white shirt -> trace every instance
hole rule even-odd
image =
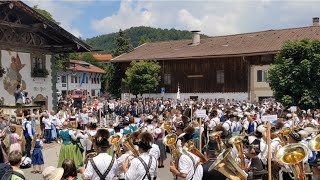
[[[125,174],[125,179],[128,180],[142,180],[146,173],[146,171],[143,165],[139,159],[138,158],[134,158],[133,160],[132,158],[131,164],[128,170]],[[139,157],[148,165],[150,157],[152,158],[151,167],[150,165],[149,172],[152,180],[155,177],[157,168],[157,164],[156,162],[157,160],[152,156],[151,156],[147,153],[141,153]],[[144,179],[147,180],[149,180],[148,179],[147,175]]]
[[[223,126],[223,129],[224,127],[226,131],[230,132],[234,131],[233,130],[232,126],[233,128],[233,123],[229,120],[228,120],[224,122],[222,126]]]
[[[246,118],[242,121],[244,130],[248,130],[249,126],[249,120],[248,122],[247,118]]]
[[[209,130],[213,130],[214,127],[220,123],[220,119],[217,117],[213,118],[210,120],[209,126]]]
[[[101,153],[94,157],[93,160],[98,169],[101,173],[102,174],[106,171],[110,164],[112,160],[112,157],[106,153]],[[84,175],[85,177],[91,180],[100,180],[99,176],[97,174],[93,168],[91,163],[89,161],[85,170]],[[117,167],[118,165],[117,160],[114,160],[113,166],[105,179],[108,180],[113,180],[113,179],[117,174]]]
[[[271,140],[271,155],[273,159],[277,157],[274,156],[276,155],[275,152],[279,150],[282,146],[280,142],[281,142],[279,138],[275,138]]]
[[[131,151],[127,151],[124,155],[123,153],[119,158],[117,158],[118,167],[119,179],[125,179],[125,174],[124,174],[122,166],[124,161],[128,159],[129,161],[130,162],[133,158],[134,157],[129,155],[132,155]]]
[[[160,150],[158,145],[156,144],[152,144],[152,147],[149,151],[149,155],[153,156],[153,158],[154,156],[156,160],[158,160],[160,156]]]
[[[203,169],[200,163],[199,164],[195,170],[194,166],[195,166],[200,162],[200,158],[191,153],[187,152],[190,156],[192,156],[195,162],[195,164],[193,164],[193,162],[186,154],[182,154],[180,158],[179,157],[178,169],[180,173],[187,174],[187,176],[186,178],[178,177],[177,180],[190,180],[193,176],[193,180],[201,180],[203,175]]]
[[[263,163],[265,165],[267,164],[268,150],[268,146],[264,140],[265,139],[261,138],[260,145],[260,151],[261,151],[258,155],[259,158]]]
[[[52,123],[50,119],[51,118],[46,118],[44,116],[42,120],[45,125],[45,129],[51,129],[51,125]]]

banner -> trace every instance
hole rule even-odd
[[[86,72],[83,72],[82,74],[82,78],[80,83],[80,87],[84,82],[85,84],[86,76]]]

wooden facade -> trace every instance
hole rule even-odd
[[[250,56],[231,57],[219,58],[207,58],[191,59],[169,60],[159,60],[158,62],[161,67],[161,81],[156,93],[160,93],[163,86],[165,89],[165,93],[176,93],[179,84],[181,94],[182,93],[228,93],[249,92],[250,82],[250,66],[255,65],[264,65],[272,63],[274,56],[273,54],[266,54],[268,55]],[[130,66],[130,62],[121,62],[121,74],[124,75],[125,70]],[[128,93],[129,89],[122,83],[122,93]],[[223,77],[221,75],[222,70],[223,72]],[[223,79],[223,83],[221,83],[222,77]]]

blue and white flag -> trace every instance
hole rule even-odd
[[[177,98],[177,100],[180,100],[180,88],[178,83],[178,85]]]
[[[85,84],[86,76],[86,72],[83,72],[82,74],[82,78],[80,83],[80,87],[84,82]]]

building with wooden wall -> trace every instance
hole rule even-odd
[[[192,40],[187,40],[147,43],[140,46],[131,52],[116,57],[111,61],[121,63],[123,71],[128,67],[131,61],[140,60],[157,60],[161,66],[161,82],[158,91],[149,95],[155,97],[162,97],[162,96],[174,98],[177,91],[178,83],[180,87],[181,98],[189,98],[193,96],[200,98],[223,98],[228,99],[257,101],[259,98],[272,97],[272,92],[266,80],[267,72],[275,56],[286,41],[308,39],[320,39],[320,33],[319,18],[313,18],[313,25],[308,27],[283,29],[231,35],[211,37],[212,38],[201,39],[199,34],[196,30]],[[123,95],[129,93],[128,88],[122,88]],[[166,90],[164,95],[159,92],[162,87]]]
[[[15,105],[14,92],[18,84],[22,82],[22,88],[28,92],[28,97],[33,105],[45,105],[50,110],[55,108],[57,99],[56,76],[54,65],[55,60],[54,55],[58,53],[83,52],[90,51],[91,47],[86,44],[82,41],[56,24],[38,13],[21,1],[0,1],[0,67],[4,69],[5,73],[0,75],[0,96],[6,105]]]

